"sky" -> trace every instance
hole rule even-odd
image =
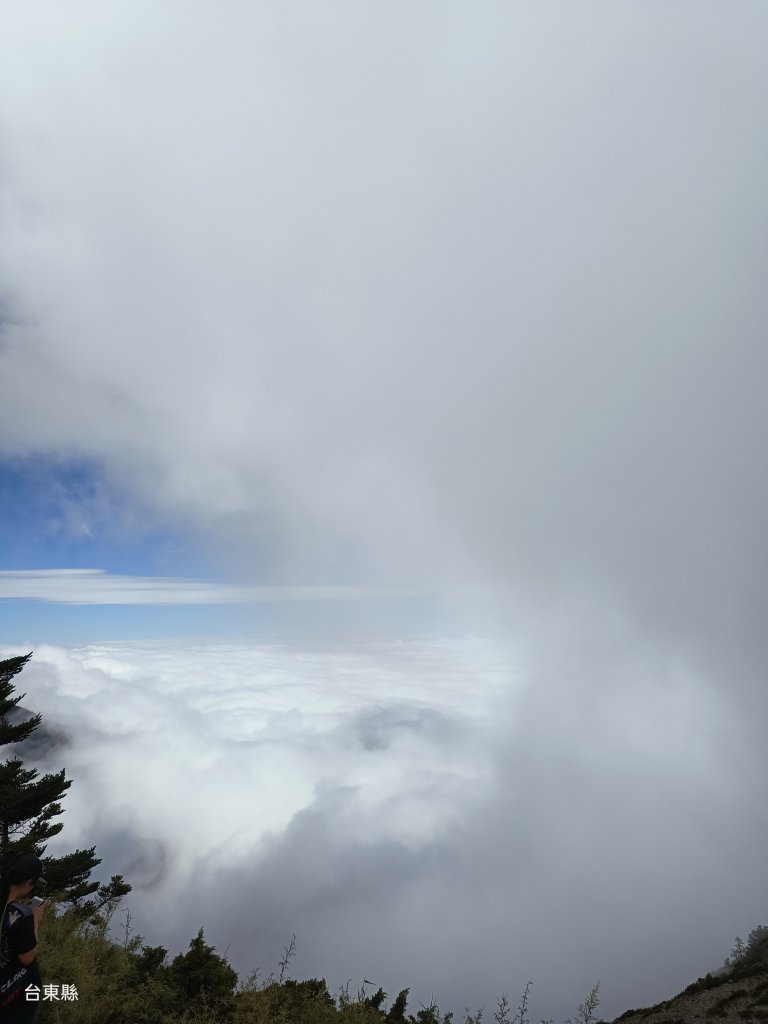
[[[558,4],[348,4],[181,3],[5,1],[0,14],[0,654],[35,652],[21,687],[57,741],[41,757],[72,776],[61,849],[96,843],[105,875],[122,871],[134,884],[130,910],[147,942],[182,949],[200,926],[238,970],[271,969],[295,931],[297,977],[326,976],[331,987],[365,978],[461,1012],[533,983],[534,1015],[568,1016],[599,977],[605,1017],[669,996],[724,959],[734,937],[764,922],[766,651],[766,286],[768,191],[766,7],[757,1]]]

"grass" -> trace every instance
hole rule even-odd
[[[202,928],[186,952],[169,961],[165,948],[146,946],[140,936],[132,934],[127,911],[121,937],[116,940],[110,931],[116,908],[112,905],[96,917],[86,918],[76,910],[52,907],[45,916],[41,938],[41,967],[45,983],[76,986],[78,1001],[40,1003],[40,1024],[556,1024],[552,1018],[532,1020],[530,1013],[532,982],[525,984],[515,1011],[506,992],[499,998],[492,1014],[466,1007],[462,1018],[441,1009],[434,999],[411,1014],[406,1013],[409,989],[404,988],[388,1006],[387,995],[381,988],[369,996],[364,987],[350,994],[350,981],[333,995],[323,979],[294,980],[288,976],[296,948],[295,935],[284,949],[276,970],[262,981],[258,970],[241,983],[227,961],[205,942]],[[701,977],[680,993],[683,998],[735,981],[768,974],[768,931],[757,930],[750,945],[741,944],[726,973]],[[599,983],[595,984],[573,1016],[561,1024],[600,1024],[596,1016],[599,999]],[[752,992],[753,1007],[743,1019],[768,1020],[768,1007],[759,1005],[768,999],[768,981]],[[750,993],[741,986],[714,1005],[706,1016],[716,1020],[728,1005]],[[617,1021],[664,1010],[669,1000],[648,1009],[625,1012]],[[669,1016],[669,1024],[684,1018]]]

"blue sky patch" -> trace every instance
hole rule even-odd
[[[204,576],[211,572],[201,551],[200,539],[182,533],[159,521],[148,509],[138,507],[127,493],[114,484],[95,461],[30,457],[0,460],[0,569],[99,568],[112,572],[148,575]]]

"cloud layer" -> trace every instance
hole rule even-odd
[[[156,658],[118,685],[133,654],[51,655],[48,692],[65,719],[72,699],[94,744],[76,763],[83,780],[113,757],[113,787],[141,754],[183,794],[191,761],[201,786],[236,752],[227,781],[240,770],[274,835],[247,830],[234,870],[237,884],[258,897],[271,948],[286,942],[285,901],[292,900],[308,963],[322,962],[328,914],[345,964],[390,964],[394,986],[417,961],[451,999],[461,980],[441,973],[456,920],[478,922],[466,945],[469,981],[494,989],[511,963],[548,983],[547,965],[569,990],[587,990],[597,972],[622,979],[617,1003],[641,1003],[649,973],[666,994],[722,955],[723,936],[752,926],[764,833],[766,617],[767,436],[765,262],[768,76],[763,49],[768,12],[763,4],[617,3],[581,10],[389,4],[374,12],[343,1],[288,14],[258,5],[79,3],[10,10],[0,44],[0,279],[0,454],[16,459],[84,459],[135,511],[124,516],[199,535],[221,579],[236,587],[349,587],[436,591],[492,633],[513,636],[527,679],[510,732],[502,716],[468,743],[490,774],[468,781],[455,718],[429,702],[412,718],[388,698],[362,709],[330,662],[309,660],[347,708],[323,726],[278,714],[275,761],[251,761],[217,698],[196,710],[195,666],[177,649],[167,659],[185,672],[171,703]],[[143,834],[146,878],[176,878],[179,928],[194,929],[232,883],[225,871],[188,912],[183,899],[202,845],[212,855],[200,879],[216,876],[209,821],[190,822],[187,853],[168,847],[154,790],[138,808],[126,796],[124,828]],[[412,796],[391,802],[354,773],[335,745],[361,759],[416,770]],[[67,520],[97,530],[99,502],[82,518],[68,491]],[[235,842],[239,789],[226,810],[222,841]],[[381,939],[362,963],[360,915]],[[162,761],[152,762],[157,721],[165,721]],[[255,943],[253,918],[242,916],[236,934]],[[116,856],[128,841],[116,835],[102,841]],[[77,697],[76,681],[108,702]],[[580,949],[580,966],[553,950]],[[169,706],[189,708],[177,729]],[[359,668],[384,688],[378,666]],[[487,936],[482,962],[469,956]],[[335,767],[316,774],[315,756]]]
[[[150,943],[183,949],[200,926],[243,974],[258,966],[267,974],[294,931],[298,938],[297,976],[325,975],[332,987],[369,977],[393,995],[410,984],[414,1006],[434,993],[445,1007],[484,1004],[534,978],[537,1012],[565,1017],[599,976],[607,1015],[663,997],[723,960],[733,934],[753,926],[766,822],[760,761],[746,749],[738,710],[683,664],[653,663],[641,655],[614,657],[609,667],[565,627],[557,634],[561,674],[531,674],[531,650],[475,639],[327,646],[208,644],[101,644],[79,649],[39,648],[24,674],[25,706],[45,710],[45,723],[58,739],[40,766],[66,769],[74,780],[59,848],[96,844],[105,875],[123,872],[136,887],[129,901],[135,924]],[[572,685],[574,671],[593,675],[590,690]]]
[[[84,2],[63,24],[54,5],[41,23],[18,10],[5,34],[2,122],[7,141],[2,193],[4,298],[2,444],[6,453],[85,452],[154,506],[206,525],[233,571],[296,581],[440,579],[456,572],[603,586],[663,621],[708,632],[722,622],[722,608],[707,582],[722,579],[741,618],[757,597],[754,547],[765,510],[765,477],[754,446],[764,428],[762,246],[766,152],[757,124],[767,89],[756,28],[766,14],[750,3],[728,18],[684,4],[674,12],[620,5],[587,19],[489,9],[473,15],[392,7],[371,17],[340,3],[337,18],[310,13],[296,19],[234,3],[225,17],[205,4],[183,19],[181,6],[118,5],[107,14]]]
[[[190,580],[155,577],[121,576],[100,570],[78,569],[49,570],[0,571],[0,599],[34,599],[60,603],[109,605],[132,604],[232,604],[331,601],[358,601],[368,599],[415,596],[405,591],[344,587],[252,587],[230,585],[201,580]]]

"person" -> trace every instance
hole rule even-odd
[[[45,906],[44,902],[35,907],[20,901],[29,896],[42,877],[43,865],[39,858],[28,853],[15,862],[0,881],[0,900],[3,906],[0,934],[0,1024],[31,1024],[35,1020],[39,1002],[28,999],[28,987],[39,996],[42,988],[38,960],[38,932]]]

